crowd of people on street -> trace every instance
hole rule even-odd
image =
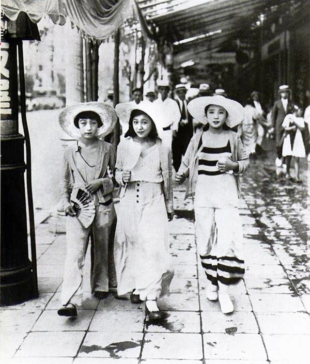
[[[280,98],[268,112],[262,103],[259,91],[253,91],[244,106],[228,97],[224,89],[211,90],[208,84],[201,84],[197,97],[187,98],[187,87],[183,84],[175,85],[173,100],[170,96],[171,89],[168,81],[158,80],[158,99],[154,91],[147,90],[144,101],[142,89],[137,88],[132,91],[132,101],[113,106],[113,92],[108,93],[109,103],[92,102],[70,106],[60,113],[60,126],[78,142],[65,149],[61,185],[66,222],[67,255],[62,290],[62,307],[57,311],[60,316],[77,317],[77,307],[81,304],[84,262],[89,239],[92,245],[91,286],[92,292],[98,299],[104,299],[114,290],[118,299],[130,299],[132,303],[145,303],[146,312],[151,321],[163,318],[158,301],[169,294],[169,289],[174,273],[168,249],[169,221],[173,220],[173,185],[182,183],[187,179],[186,197],[194,198],[195,231],[200,260],[208,282],[206,298],[212,301],[219,301],[222,312],[227,315],[235,310],[229,295],[229,286],[240,281],[245,273],[242,240],[242,227],[238,211],[240,188],[239,176],[248,168],[250,160],[255,161],[264,149],[263,143],[265,138],[275,138],[277,157],[275,162],[277,168],[285,168],[287,178],[293,180],[290,169],[292,157],[295,165],[294,182],[301,183],[299,161],[309,153],[310,106],[304,111],[291,101],[289,86],[285,85],[279,87]],[[114,128],[118,118],[121,126],[121,140],[116,150],[104,139]],[[116,188],[119,201],[115,209],[114,202]]]

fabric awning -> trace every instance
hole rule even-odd
[[[57,24],[64,25],[68,16],[72,23],[88,37],[100,40],[105,38],[113,34],[118,27],[128,19],[139,19],[143,26],[143,21],[140,17],[139,11],[134,0],[42,0],[2,0],[2,9],[7,17],[11,20],[16,20],[20,12],[25,12],[34,23],[39,22],[43,16],[47,15]],[[147,32],[146,26],[144,29]]]

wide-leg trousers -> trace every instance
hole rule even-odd
[[[91,272],[91,289],[93,294],[95,291],[109,292],[109,244],[111,241],[110,237],[111,231],[115,222],[116,216],[113,202],[107,206],[102,205],[96,206],[95,218],[89,228],[84,228],[76,217],[67,216],[66,227],[67,253],[66,258],[61,300],[63,305],[70,303],[81,304],[82,296],[83,270],[89,237],[92,233],[92,253],[93,258]]]
[[[202,265],[205,271],[207,278],[213,285],[217,286],[219,282],[228,285],[236,283],[243,277],[245,271],[244,268],[243,243],[242,226],[239,215],[238,208],[233,206],[219,208],[201,207],[195,206],[195,226],[197,243]]]

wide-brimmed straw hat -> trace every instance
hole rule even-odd
[[[278,93],[279,91],[279,93],[284,92],[291,92],[291,90],[288,85],[282,85],[280,86],[279,87]]]
[[[138,110],[142,111],[146,114],[153,120],[157,130],[158,135],[161,139],[162,137],[163,130],[160,123],[160,114],[158,110],[154,104],[149,102],[141,102],[135,105],[130,103],[121,103],[116,105],[115,110],[118,117],[123,128],[128,129],[129,125],[129,121],[131,116],[131,114],[134,110]]]
[[[222,96],[207,96],[203,97],[199,97],[189,102],[188,106],[188,110],[195,120],[196,120],[203,124],[207,124],[207,121],[205,113],[205,108],[210,105],[214,105],[223,107],[227,111],[228,115],[226,122],[228,127],[232,128],[239,124],[243,121],[244,117],[244,110],[243,106],[239,103],[233,100],[226,98]]]
[[[65,109],[60,113],[59,117],[59,121],[60,125],[64,131],[74,139],[79,139],[81,135],[80,133],[80,129],[75,126],[74,121],[75,117],[82,112],[94,112],[99,116],[101,121],[103,125],[98,128],[98,137],[102,138],[103,137],[111,133],[114,127],[117,120],[117,116],[113,107],[107,104],[102,103],[98,102],[90,102],[86,103],[82,103],[70,106]]]

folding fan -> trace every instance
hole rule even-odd
[[[84,228],[88,228],[92,222],[94,218],[95,214],[95,206],[88,192],[80,188],[71,196],[71,201],[74,205],[76,213],[76,215],[78,219],[84,227]]]

